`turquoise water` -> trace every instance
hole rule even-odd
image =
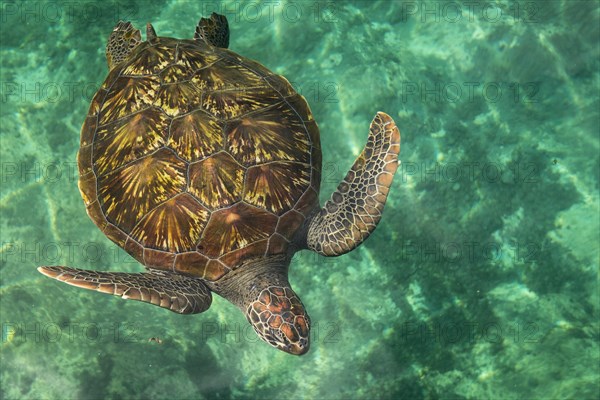
[[[462,398],[590,399],[599,397],[599,250],[599,7],[595,1],[455,2],[253,2],[5,2],[1,3],[1,183],[1,399],[62,399],[132,398],[146,399],[229,398],[389,399]],[[303,357],[289,356],[259,341],[241,313],[225,300],[216,297],[209,312],[186,317],[144,304],[73,288],[44,277],[35,270],[38,265],[64,265],[111,271],[142,271],[142,267],[111,242],[88,219],[77,188],[76,157],[79,134],[91,97],[106,75],[104,43],[118,19],[130,19],[139,29],[152,20],[159,36],[192,37],[197,20],[215,11],[227,15],[231,29],[231,49],[287,77],[307,99],[320,126],[324,161],[321,200],[326,200],[364,145],[370,120],[379,109],[392,115],[402,132],[401,166],[395,179],[382,222],[372,236],[356,251],[331,260],[302,251],[292,261],[290,279],[314,320],[311,351]]]

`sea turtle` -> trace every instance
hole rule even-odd
[[[214,13],[198,23],[193,40],[158,37],[152,25],[147,23],[146,42],[130,22],[119,22],[109,37],[106,53],[110,73],[93,99],[83,126],[78,161],[80,177],[79,187],[89,216],[105,235],[146,267],[145,273],[100,272],[59,266],[40,266],[39,272],[72,285],[149,303],[183,314],[200,313],[210,308],[212,291],[239,307],[261,339],[290,354],[303,354],[309,350],[310,321],[302,303],[288,282],[288,267],[293,253],[306,248],[325,256],[338,256],[355,248],[370,235],[379,221],[398,162],[401,135],[391,117],[379,111],[371,123],[367,144],[329,201],[321,208],[318,200],[321,172],[321,153],[319,131],[305,99],[294,90],[288,81],[257,63],[228,50],[229,32],[226,17]]]

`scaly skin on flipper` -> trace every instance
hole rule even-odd
[[[207,310],[210,306],[212,299],[211,293],[201,280],[163,271],[155,271],[144,273],[117,273],[86,270],[59,266],[38,267],[38,271],[47,276],[74,286],[98,291],[104,293],[116,295],[126,299],[136,300],[156,305],[174,312],[182,314],[189,314],[200,313]]]
[[[122,61],[126,59],[133,49],[141,43],[141,36],[140,31],[134,28],[130,22],[119,21],[109,38],[106,49],[107,62],[110,69]]]
[[[380,220],[392,180],[398,165],[398,156],[400,149],[400,133],[391,116],[379,111],[371,123],[367,144],[344,179],[319,213],[314,216],[309,226],[307,240],[307,247],[325,256],[336,256],[344,254],[352,250],[365,240],[375,228]]]
[[[229,42],[229,31],[227,19],[223,16],[213,12],[210,18],[201,18],[196,28],[194,39],[199,40],[203,40],[213,46],[216,46],[222,48],[228,48]]]

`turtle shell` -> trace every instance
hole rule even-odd
[[[81,145],[78,157],[80,177],[79,186],[89,216],[108,237],[148,268],[169,270],[213,281],[239,266],[242,260],[286,252],[294,234],[318,203],[321,162],[319,132],[305,99],[294,90],[286,79],[271,72],[263,66],[228,50],[209,46],[202,41],[160,38],[141,43],[126,60],[114,67],[93,99],[81,133]]]

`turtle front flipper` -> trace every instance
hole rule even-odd
[[[400,149],[400,133],[391,116],[379,111],[371,123],[367,144],[344,179],[322,209],[311,220],[308,228],[307,241],[307,247],[325,256],[336,256],[344,254],[352,250],[365,240],[375,228],[381,218],[383,210],[392,181],[398,165],[398,156]]]
[[[196,40],[203,40],[213,46],[224,48],[228,48],[229,42],[229,28],[227,18],[224,16],[213,12],[209,18],[201,18],[196,27],[194,38]]]
[[[135,29],[130,22],[119,21],[110,36],[106,48],[106,54],[108,66],[111,70],[116,65],[127,58],[127,57],[133,50],[137,46],[141,43],[141,34],[139,30]]]
[[[38,271],[45,275],[71,285],[119,296],[123,298],[141,301],[153,304],[180,314],[189,314],[200,313],[207,310],[210,306],[212,299],[210,290],[198,279],[162,271],[154,271],[143,273],[117,273],[94,271],[58,266],[38,267]]]

